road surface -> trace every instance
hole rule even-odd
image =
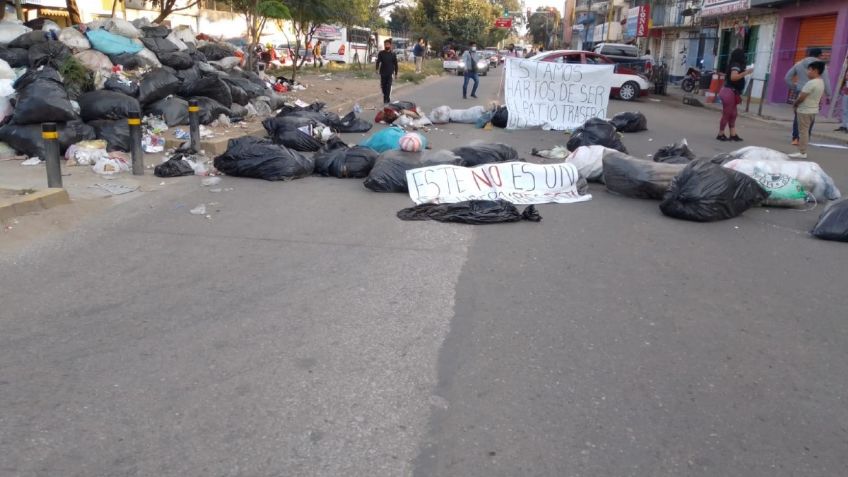
[[[848,476],[848,338],[846,245],[812,239],[807,233],[821,212],[756,208],[733,220],[707,224],[678,221],[660,215],[656,202],[615,197],[593,184],[591,202],[538,206],[543,222],[480,227],[399,221],[394,214],[411,203],[404,194],[372,194],[359,181],[315,177],[284,183],[224,177],[223,186],[234,190],[212,194],[191,176],[90,219],[69,233],[46,237],[0,266],[0,475],[19,476],[783,476]],[[623,138],[632,154],[642,156],[685,136],[700,157],[740,146],[715,141],[716,112],[646,100],[634,104],[612,101],[611,112],[638,109],[647,114],[650,130]],[[434,148],[450,148],[477,140],[508,142],[528,158],[530,149],[563,144],[568,137],[556,132],[485,130],[455,124],[429,133]],[[445,77],[402,93],[423,106],[477,104],[460,98],[461,77]],[[791,151],[784,129],[742,118],[740,132],[746,143]],[[811,153],[845,190],[848,186],[846,151],[814,148]],[[498,75],[481,78],[480,103],[494,95]],[[212,219],[188,213],[199,203],[206,203]]]

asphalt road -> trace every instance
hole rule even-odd
[[[411,202],[402,194],[373,194],[356,181],[312,177],[283,184],[225,177],[226,192],[212,193],[193,177],[173,180],[177,186],[128,202],[84,223],[75,232],[44,238],[0,268],[0,476],[681,476],[848,476],[848,337],[846,245],[812,239],[807,233],[821,212],[755,208],[732,220],[706,225],[662,217],[655,202],[620,198],[593,184],[591,202],[538,206],[543,222],[480,227],[399,221],[394,214]],[[654,101],[613,102],[611,112],[639,109],[648,116],[650,131],[624,137],[632,154],[645,155],[684,136],[702,157],[739,146],[714,141],[717,113]],[[484,130],[457,125],[430,132],[432,145],[447,148],[479,140],[508,142],[528,158],[530,149],[563,144],[567,137],[557,132]],[[402,93],[427,109],[443,104],[475,104],[460,99],[461,78],[447,77]],[[748,143],[790,151],[783,128],[743,119],[739,131]],[[811,154],[846,191],[848,174],[845,151],[815,148]],[[481,98],[493,96],[498,78],[482,77]],[[199,202],[207,205],[212,219],[188,213]]]

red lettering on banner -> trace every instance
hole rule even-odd
[[[482,189],[479,181],[481,181],[487,185],[487,186],[491,187],[492,183],[490,179],[486,175],[484,172],[482,176],[478,175],[478,171],[471,169],[471,173],[478,188],[478,189]]]

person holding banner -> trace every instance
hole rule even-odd
[[[477,49],[476,42],[472,41],[468,50],[463,53],[461,60],[465,66],[464,71],[464,78],[462,90],[462,95],[463,99],[467,99],[467,91],[469,80],[473,80],[473,86],[471,94],[471,98],[477,98],[476,93],[479,83],[479,77],[477,71],[477,63],[479,59],[478,55],[476,53]]]

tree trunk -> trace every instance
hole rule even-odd
[[[82,21],[78,5],[76,0],[66,0],[66,6],[68,11],[70,24],[74,25],[81,24]]]
[[[117,5],[119,0],[113,0],[113,3],[111,13],[111,17],[114,18],[115,16]]]
[[[3,20],[5,17],[6,4],[6,0],[0,0],[0,20]]]

